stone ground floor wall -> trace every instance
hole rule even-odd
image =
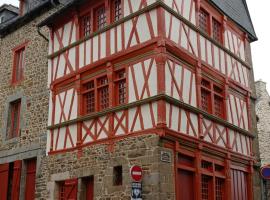
[[[70,179],[90,176],[94,176],[94,200],[130,200],[132,179],[130,175],[130,168],[134,165],[138,165],[142,167],[143,171],[142,187],[144,200],[174,200],[175,198],[174,172],[173,159],[169,162],[162,162],[160,158],[161,151],[165,151],[169,153],[169,155],[173,156],[173,151],[160,147],[160,138],[156,135],[147,135],[127,138],[115,142],[112,151],[108,151],[108,144],[98,144],[83,148],[82,155],[78,158],[78,152],[76,151],[65,153],[60,153],[42,158],[40,173],[39,172],[36,188],[36,198],[41,199],[55,199],[55,195],[57,195],[57,182]],[[113,186],[113,166],[122,166],[123,174],[123,184],[120,186]]]

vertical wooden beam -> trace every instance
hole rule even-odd
[[[81,77],[79,73],[78,75],[76,75],[75,85],[75,89],[77,93],[77,113],[78,117],[82,115],[83,115],[83,100],[81,84]],[[82,147],[81,149],[82,141],[82,123],[84,122],[79,121],[77,124],[77,142],[76,146],[78,147],[78,157],[81,157],[82,153]]]
[[[200,143],[198,146],[198,148],[195,153],[195,182],[195,200],[200,200],[201,198],[201,162],[202,158],[201,151],[203,147]]]
[[[159,45],[159,47],[157,49],[158,53],[155,58],[157,67],[157,81],[158,79],[157,88],[158,94],[165,94],[166,90],[165,81],[165,65],[167,57],[166,58],[165,51],[166,53],[165,43],[161,42]],[[166,104],[164,100],[159,100],[158,103],[158,108],[157,112],[158,112],[157,126],[161,128],[163,128],[167,126],[166,123]]]
[[[225,160],[225,178],[226,176],[225,183],[225,197],[223,197],[227,200],[231,200],[231,183],[232,185],[231,180],[232,182],[231,177],[231,156],[228,152],[226,159]]]

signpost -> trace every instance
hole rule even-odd
[[[130,173],[133,180],[131,190],[132,188],[131,196],[131,200],[142,200],[142,182],[141,184],[142,176],[142,168],[140,166],[134,165],[136,166],[132,166],[130,170]]]
[[[130,168],[132,169],[130,171],[132,179],[137,182],[141,181],[142,177],[142,168],[140,166],[136,166],[136,165]]]

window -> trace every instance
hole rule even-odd
[[[5,19],[4,16],[1,16],[0,19],[0,24],[4,22]]]
[[[107,76],[105,76],[99,79],[98,80],[98,92],[99,100],[98,98],[99,102],[99,110],[101,110],[105,109],[109,107],[109,89],[108,80]]]
[[[116,86],[116,94],[117,100],[116,104],[119,105],[126,103],[126,92],[127,94],[126,87],[126,74],[125,70],[122,70],[116,73],[116,78],[115,82]]]
[[[12,82],[15,83],[21,81],[23,78],[23,73],[25,65],[25,47],[23,47],[19,49],[14,52],[14,60],[13,69]]]
[[[205,79],[202,79],[201,84],[201,109],[207,112],[215,115],[221,118],[225,117],[224,116],[224,93],[221,87],[216,85],[213,83]]]
[[[101,6],[95,10],[95,26],[96,30],[99,30],[105,27],[106,25],[106,10],[104,5]]]
[[[95,111],[95,85],[94,80],[93,80],[89,82],[84,85],[85,89],[84,100],[84,106],[86,109],[86,113],[91,113]]]
[[[210,36],[216,41],[220,43],[222,43],[222,26],[220,22],[215,18],[213,16],[210,12],[208,12],[204,9],[201,8],[199,11],[198,16],[198,23],[199,29]],[[214,16],[218,18],[218,16],[216,15]]]
[[[112,0],[112,22],[116,22],[117,21],[121,18],[122,14],[121,1],[122,0]]]
[[[200,9],[199,14],[199,26],[200,30],[201,30],[206,33],[210,32],[209,31],[209,14],[205,11],[202,9]]]
[[[221,43],[222,40],[221,25],[217,20],[213,18],[212,21],[212,36],[215,41],[216,39],[216,41]]]
[[[7,129],[7,138],[14,138],[19,136],[20,126],[20,115],[21,103],[21,99],[14,101],[10,103],[9,110],[8,120]]]
[[[201,194],[202,200],[206,200],[213,199],[214,193],[215,195],[215,200],[225,200],[224,197],[224,185],[225,181],[224,177],[225,173],[224,170],[224,166],[208,161],[202,160],[201,165],[202,170],[201,181]]]
[[[80,33],[81,37],[85,37],[90,35],[91,33],[91,16],[89,12],[88,14],[87,14],[82,17],[81,16],[80,23]]]
[[[122,171],[122,166],[117,166],[113,168],[113,185],[116,186],[122,185],[123,180]]]

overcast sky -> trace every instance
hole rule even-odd
[[[268,91],[270,91],[270,67],[270,63],[267,62],[267,58],[270,57],[270,28],[268,23],[266,23],[270,18],[270,14],[269,10],[270,6],[270,1],[268,0],[246,0],[249,8],[250,13],[257,36],[259,40],[255,42],[252,43],[253,66],[254,68],[255,76],[255,80],[257,80],[261,79],[266,82],[269,83],[267,86],[268,87]],[[19,0],[0,0],[0,6],[4,3],[10,3],[17,6],[19,5]]]

